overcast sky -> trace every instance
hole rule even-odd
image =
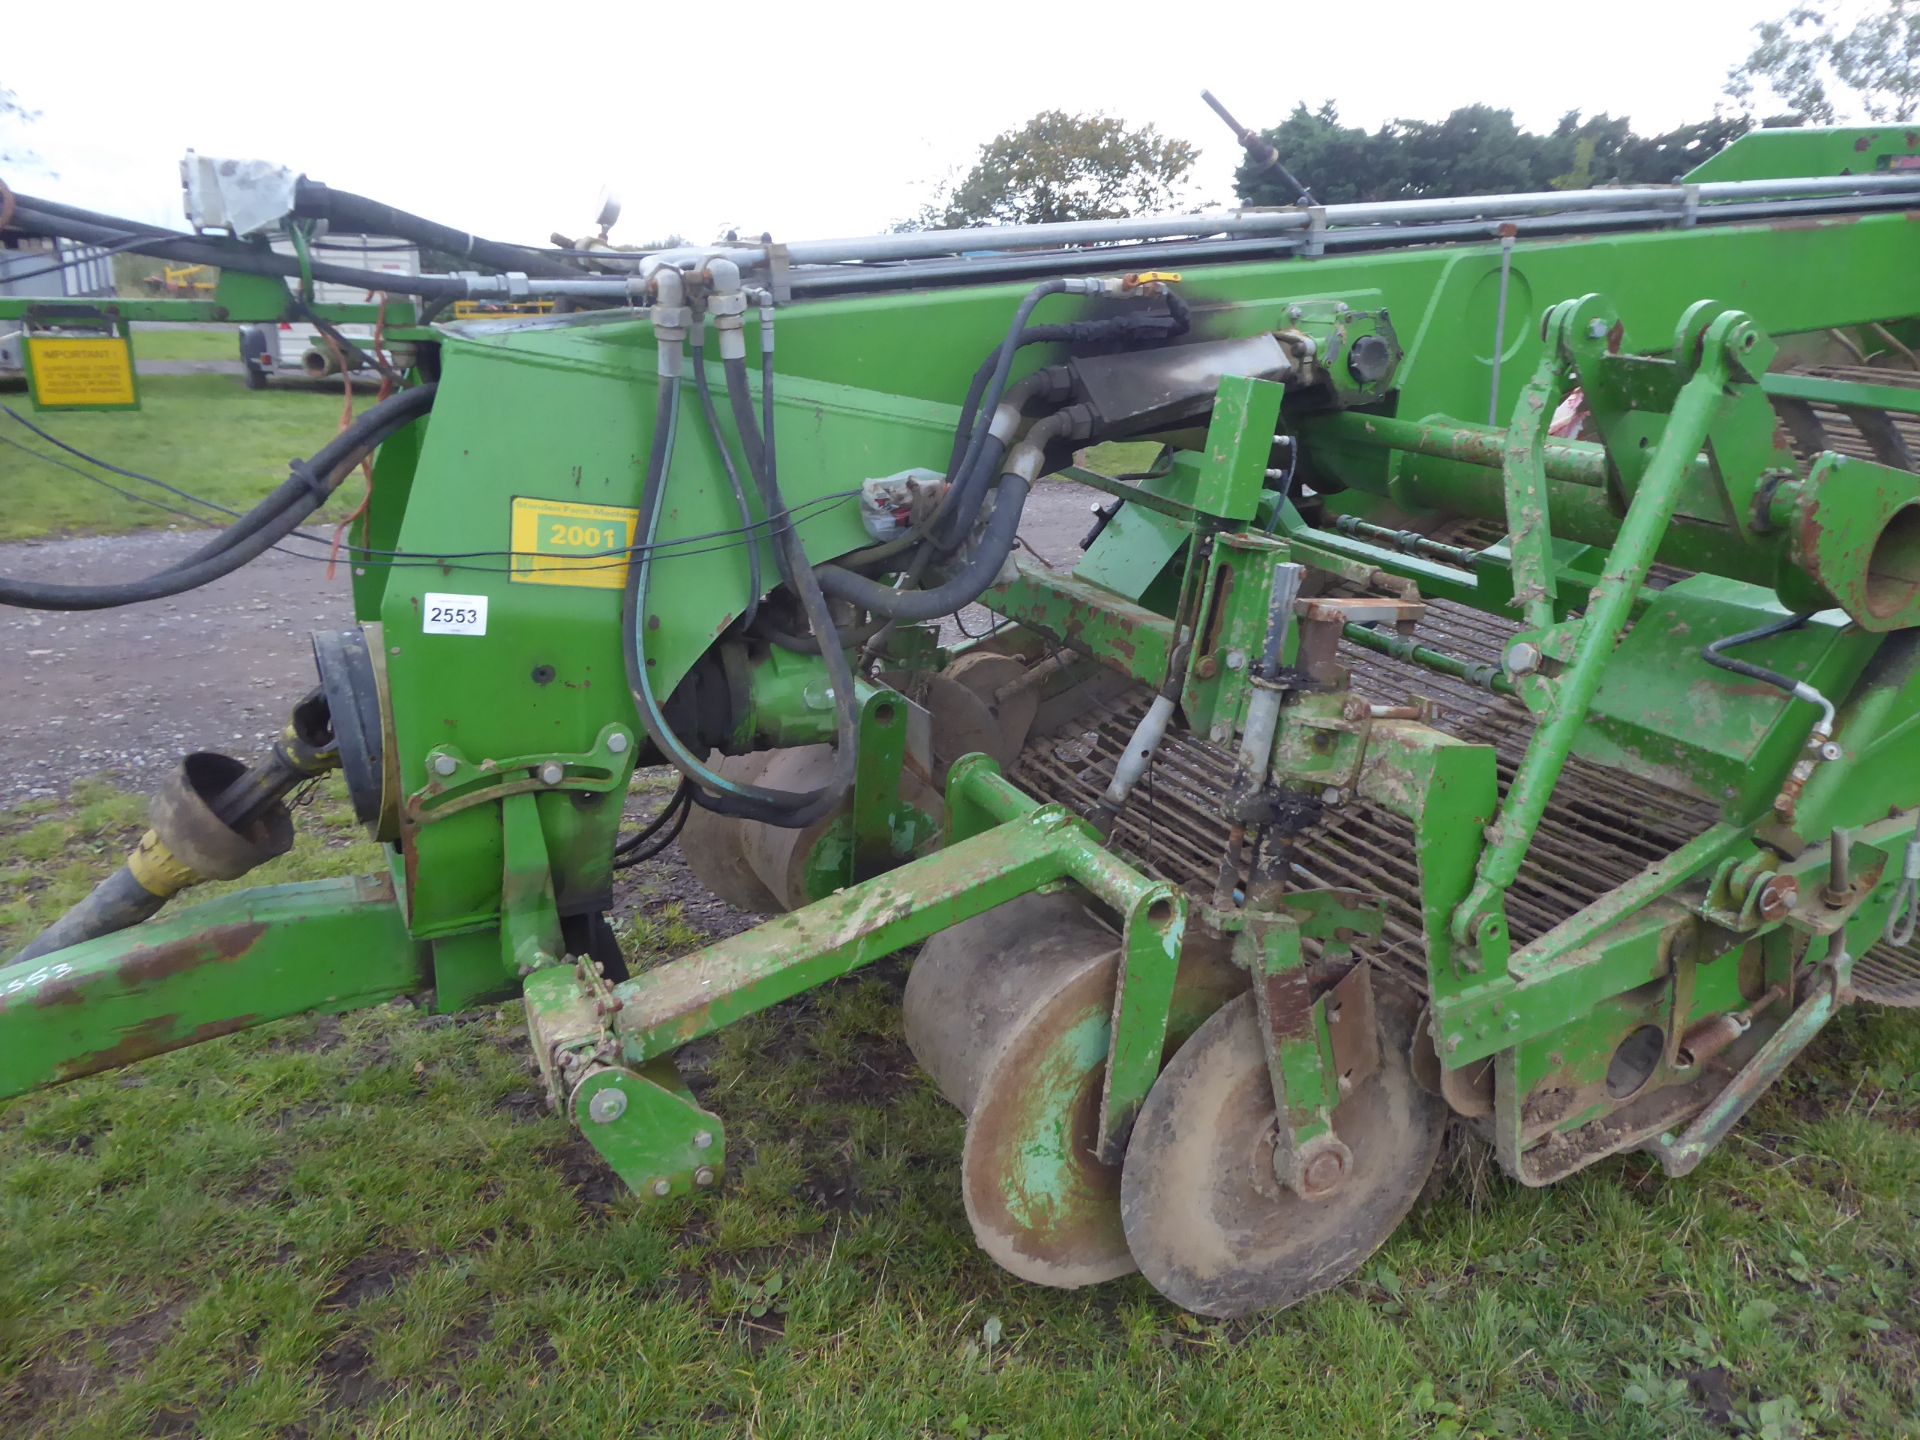
[[[1752,24],[1784,11],[1789,0],[1613,0],[1602,6],[1544,0],[1393,0],[1315,5],[1233,0],[1212,4],[830,3],[808,7],[600,5],[423,7],[200,3],[178,13],[109,2],[73,6],[22,0],[9,7],[0,81],[41,117],[29,128],[0,133],[0,151],[29,145],[45,163],[0,171],[13,187],[158,223],[181,224],[177,163],[183,151],[274,160],[313,177],[497,238],[543,243],[551,230],[585,233],[603,186],[625,203],[614,239],[639,244],[675,230],[699,242],[732,225],[789,239],[870,233],[912,213],[989,138],[1044,108],[1107,112],[1194,142],[1203,153],[1187,200],[1229,203],[1237,145],[1197,96],[1209,86],[1250,126],[1274,125],[1296,101],[1335,100],[1347,121],[1372,126],[1394,117],[1433,118],[1472,101],[1511,108],[1524,126],[1547,128],[1567,109],[1628,115],[1645,132],[1710,116],[1728,69],[1747,52]]]

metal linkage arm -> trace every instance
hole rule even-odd
[[[1736,378],[1751,379],[1734,356],[1746,357],[1758,335],[1750,320],[1736,311],[1717,316],[1699,339],[1698,361],[1676,399],[1671,415],[1631,501],[1599,581],[1593,586],[1583,618],[1563,626],[1542,648],[1553,655],[1552,639],[1560,640],[1567,662],[1559,676],[1535,678],[1526,697],[1541,719],[1486,842],[1474,889],[1455,913],[1450,927],[1456,942],[1494,948],[1504,957],[1507,942],[1500,898],[1514,882],[1614,650],[1715,417]],[[1552,313],[1553,341],[1565,345],[1567,328],[1582,323],[1588,302],[1571,302]],[[1545,539],[1544,513],[1538,524]]]

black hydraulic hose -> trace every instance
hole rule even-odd
[[[693,781],[684,776],[668,802],[654,818],[633,834],[620,839],[613,849],[613,868],[620,869],[628,868],[660,853],[675,838],[684,825],[692,804]],[[663,831],[667,831],[654,846],[647,844]]]
[[[971,442],[982,398],[998,359],[997,349],[983,360],[972,376],[955,431],[945,473],[951,479],[957,479],[959,466],[965,450]],[[1021,346],[1030,343],[1027,338],[1037,327],[1031,327],[1020,339]]]
[[[337,190],[302,176],[295,184],[293,213],[303,218],[327,220],[335,231],[401,238],[451,257],[473,260],[495,269],[556,278],[574,278],[590,272],[533,248],[484,239],[352,192]]]
[[[1023,298],[994,358],[994,366],[959,467],[955,473],[956,478],[963,478],[970,473],[995,411],[998,407],[1007,385],[1012,362],[1028,320],[1040,301],[1050,295],[1066,292],[1067,282],[1063,277],[1041,281]]]
[[[1035,423],[1014,448],[1000,481],[994,508],[975,551],[957,573],[932,590],[896,589],[837,565],[826,564],[816,568],[823,590],[829,595],[895,621],[921,621],[954,612],[971,603],[994,582],[1012,550],[1033,476],[1044,462],[1045,449],[1056,439],[1087,435],[1091,417],[1083,405],[1060,410]]]
[[[767,491],[765,446],[753,410],[746,380],[746,365],[743,359],[725,360],[723,367],[729,402],[750,470],[765,501]],[[769,505],[766,518],[768,539],[773,543],[776,566],[785,585],[799,593],[789,554],[782,542],[782,535],[789,522],[784,505],[777,512]]]
[[[298,520],[318,509],[320,501],[309,505],[316,479],[324,482],[328,493],[344,481],[349,465],[336,481],[332,476],[341,456],[352,456],[357,464],[359,456],[431,409],[438,385],[430,384],[405,389],[362,412],[308,461],[293,468],[293,472],[269,495],[166,573],[184,568],[226,553],[275,519],[290,506],[306,505]]]
[[[1188,333],[1191,322],[1190,306],[1170,289],[1164,295],[1166,311],[1142,313],[1126,311],[1089,320],[1029,326],[1019,333],[1016,350],[1033,344],[1056,343],[1073,345],[1146,344],[1164,343]],[[945,473],[950,483],[948,493],[934,513],[905,534],[839,559],[841,567],[860,570],[920,545],[956,503],[956,491],[964,493],[968,477],[960,474],[961,459],[974,434],[981,401],[999,360],[998,347],[976,368],[963,403]],[[978,499],[971,506],[966,527],[947,532],[940,549],[950,550],[963,540],[979,510]],[[982,486],[992,481],[994,461],[976,460],[972,475],[983,475]]]
[[[367,412],[355,426],[335,437],[253,510],[185,560],[142,579],[109,584],[73,585],[0,578],[0,604],[58,611],[103,609],[163,598],[192,589],[233,572],[290,534],[327,499],[365,455],[393,432],[416,419],[431,407],[436,387],[429,385],[405,391]]]
[[[992,487],[990,481],[1005,453],[1005,442],[990,434],[982,445],[971,473],[948,491],[948,503],[940,519],[945,525],[936,524],[930,537],[935,548],[944,553],[957,549],[969,534]]]
[[[697,395],[708,430],[719,452],[724,470],[735,499],[743,530],[751,536],[751,528],[755,523],[750,502],[719,420],[705,367],[704,345],[694,344],[689,348]],[[747,604],[737,622],[742,630],[752,625],[759,611],[763,585],[759,541],[751,537],[744,546],[749,568],[749,588]]]
[[[617,851],[610,867],[616,870],[629,869],[655,858],[666,850],[681,833],[691,814],[693,802],[689,799],[683,802],[676,801],[670,808],[670,816],[664,813],[662,819],[670,819],[670,827],[649,844],[631,849]]]
[[[810,563],[778,485],[774,420],[772,354],[763,351],[762,384],[766,432],[756,436],[762,462],[753,467],[784,580],[799,598],[810,627],[819,644],[835,701],[837,716],[834,768],[827,782],[804,798],[806,802],[784,819],[769,822],[799,828],[831,812],[854,782],[859,734],[859,702],[851,666],[820,581]],[[742,431],[751,462],[755,445],[745,441],[754,432],[744,359],[728,359],[724,367],[730,400],[737,418],[744,420]]]
[[[748,785],[732,785],[712,794],[708,788],[718,780],[672,732],[653,695],[650,677],[646,673],[641,627],[650,583],[651,550],[643,550],[630,562],[622,611],[623,656],[643,724],[657,749],[695,782],[693,801],[716,813],[788,828],[801,828],[833,812],[852,783],[856,755],[859,713],[851,673],[817,584],[797,587],[816,632],[830,642],[824,657],[833,686],[840,727],[834,774],[828,784],[812,792],[789,792]],[[642,541],[650,547],[669,472],[678,411],[679,379],[676,375],[662,379],[638,529]],[[766,493],[764,467],[755,465],[755,478],[762,483],[770,531],[781,544],[798,546],[785,506],[776,493]],[[745,360],[725,362],[736,412],[746,405],[749,433],[752,427],[751,408],[745,404]],[[803,550],[799,565],[806,570]]]
[[[417,323],[423,327],[435,324],[443,313],[455,303],[456,297],[448,295],[434,298],[423,306],[417,318]]]
[[[21,197],[9,226],[24,233],[68,238],[111,247],[133,239],[142,239],[139,245],[125,245],[126,249],[163,258],[283,278],[298,278],[302,273],[297,259],[268,250],[209,244],[180,232],[159,230],[104,216],[104,222],[61,215],[30,197]],[[315,261],[307,270],[313,280],[348,285],[367,290],[427,297],[465,298],[469,290],[465,279],[441,276],[406,276]]]
[[[1747,631],[1713,641],[1703,648],[1702,657],[1711,665],[1790,693],[1796,692],[1801,683],[1779,672],[1725,655],[1725,650],[1775,636],[1806,626],[1811,616],[1799,614]]]
[[[821,588],[830,597],[850,602],[875,613],[910,623],[946,615],[975,601],[995,581],[1013,547],[1030,484],[1025,477],[1011,471],[1001,478],[994,509],[975,552],[957,574],[932,590],[899,590],[833,565],[822,565],[816,570]]]

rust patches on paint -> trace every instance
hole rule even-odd
[[[247,954],[266,931],[265,923],[249,922],[198,932],[188,939],[136,949],[106,972],[81,972],[55,980],[36,991],[31,1002],[37,1007],[50,1008],[86,1003],[101,984],[110,983],[118,990],[135,992],[208,966],[234,961]]]
[[[250,1014],[205,1023],[187,1031],[176,1030],[180,1017],[171,1014],[148,1018],[127,1032],[123,1039],[105,1049],[62,1062],[58,1070],[58,1080],[66,1081],[133,1063],[160,1053],[193,1045],[247,1028],[258,1022],[258,1017]]]
[[[1768,227],[1771,231],[1784,233],[1789,232],[1815,231],[1853,225],[1862,217],[1855,215],[1832,215],[1828,216],[1778,220],[1771,222]]]

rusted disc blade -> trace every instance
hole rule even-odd
[[[1004,770],[1012,769],[1037,715],[1038,691],[1030,688],[1000,701],[996,691],[1025,674],[1027,665],[1016,656],[972,651],[929,680],[923,700],[932,717],[933,779],[943,783],[949,767],[964,755],[977,752],[989,755]]]
[[[1048,1000],[1060,982],[1090,958],[1112,951],[1117,938],[1089,914],[1077,893],[1065,893],[1023,896],[942,932],[927,941],[913,965],[902,1001],[907,1044],[949,1101],[964,1112],[971,1112],[981,1075],[1007,1037],[1019,1029],[1029,1011]]]
[[[1063,971],[1053,966],[1050,991],[1027,1011],[992,1056],[978,1081],[962,1156],[962,1187],[967,1213],[979,1246],[996,1262],[1024,1280],[1070,1289],[1119,1277],[1135,1269],[1119,1215],[1119,1167],[1101,1164],[1093,1155],[1109,1042],[1119,950],[1111,949]]]
[[[1332,1115],[1337,1134],[1353,1153],[1347,1182],[1326,1201],[1306,1202],[1275,1178],[1272,1160],[1276,1122],[1273,1095],[1251,997],[1243,995],[1216,1012],[1178,1051],[1150,1093],[1135,1124],[1123,1168],[1120,1209],[1127,1241],[1143,1275],[1164,1295],[1188,1310],[1221,1318],[1284,1308],[1344,1280],[1392,1233],[1410,1208],[1434,1163],[1444,1128],[1445,1105],[1415,1084],[1407,1058],[1415,1009],[1404,996],[1381,985],[1375,994],[1382,1039],[1380,1070],[1345,1099]]]
[[[782,908],[766,885],[749,866],[740,846],[742,829],[747,822],[717,814],[697,804],[691,810],[679,840],[683,856],[696,879],[715,896],[738,909],[753,913],[776,913]],[[773,751],[710,760],[717,772],[742,783],[757,783]]]

